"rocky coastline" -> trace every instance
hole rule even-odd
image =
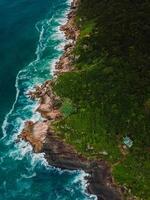
[[[39,105],[36,111],[40,113],[42,117],[41,121],[34,122],[30,121],[25,122],[24,128],[18,138],[22,140],[22,139],[30,143],[33,147],[34,152],[45,152],[45,157],[50,165],[56,167],[63,169],[74,170],[83,170],[90,175],[86,177],[88,183],[87,192],[91,194],[96,195],[98,200],[119,200],[123,199],[121,190],[115,184],[111,175],[111,169],[105,161],[101,160],[90,160],[85,157],[81,155],[70,145],[60,138],[53,128],[52,123],[62,118],[62,114],[59,109],[63,101],[54,93],[53,87],[56,81],[58,76],[64,73],[74,70],[73,65],[74,57],[72,53],[77,39],[80,33],[79,30],[75,24],[75,18],[77,9],[79,4],[79,0],[74,0],[71,5],[70,13],[68,15],[68,20],[65,25],[61,26],[61,30],[65,33],[66,38],[68,39],[69,43],[65,45],[63,54],[60,58],[55,67],[54,76],[53,80],[47,80],[44,84],[40,86],[36,86],[34,90],[28,93],[29,98],[39,101]]]

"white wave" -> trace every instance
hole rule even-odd
[[[31,164],[32,168],[30,169],[34,170],[35,166],[36,168],[38,164],[40,167],[41,165],[48,169],[51,168],[48,164],[47,160],[45,158],[45,154],[43,153],[37,153],[39,154],[35,153],[32,153],[32,158],[30,158],[31,160]]]
[[[41,52],[42,47],[43,49],[42,45],[42,41],[44,32],[44,27],[42,24],[42,27],[39,38],[39,45],[38,45],[35,53],[37,56],[36,61],[40,60]]]
[[[51,167],[48,164],[47,160],[45,158],[44,153],[33,153],[33,147],[28,143],[24,141],[20,141],[22,142],[17,143],[14,148],[9,151],[7,156],[14,159],[15,160],[22,160],[25,156],[30,162],[30,168],[28,169],[30,173],[31,172],[34,171],[35,167],[39,166],[37,165],[41,166],[41,165],[48,169],[49,168]]]
[[[9,116],[11,115],[14,110],[16,104],[18,99],[20,90],[19,89],[19,83],[18,85],[19,77],[20,73],[22,73],[22,71],[19,71],[16,78],[15,89],[16,87],[16,97],[11,109],[5,117],[4,121],[2,125],[3,137],[0,139],[2,140],[6,137],[7,133],[6,134],[6,130],[8,123]]]
[[[36,51],[35,53],[37,57],[36,60],[37,61],[39,61],[41,57],[42,53],[45,49],[47,44],[48,38],[46,38],[46,42],[44,36],[44,35],[46,31],[46,27],[48,27],[52,21],[53,20],[53,16],[52,15],[51,19],[46,19],[37,23],[35,26],[35,27],[40,34],[39,35],[39,41],[37,46]],[[41,26],[41,28],[37,27],[40,26]]]
[[[80,183],[81,185],[82,192],[85,193],[86,190],[88,186],[87,176],[88,178],[90,175],[82,170],[78,172],[80,173],[74,178],[73,183]],[[96,195],[85,194],[87,195],[91,198],[89,199],[98,200]]]
[[[56,62],[59,60],[55,58],[56,59],[52,59],[54,60],[50,63],[51,69],[50,67],[51,71],[50,69],[50,75],[53,76],[54,74]]]
[[[86,179],[86,177],[87,177],[90,175],[81,170],[80,172],[79,170],[79,174],[74,178],[73,183],[75,183],[80,182],[82,186],[82,189],[85,190],[85,189],[88,185],[88,183]]]
[[[36,176],[36,175],[35,171],[34,173],[30,175],[22,174],[21,175],[22,179],[23,178],[29,179],[32,178]]]
[[[15,148],[11,149],[10,150],[8,153],[8,157],[13,158],[15,160],[22,160],[24,156],[25,157],[28,153],[32,152],[32,147],[29,143],[22,141],[20,142],[15,145]]]
[[[74,0],[68,0],[67,2],[69,5],[70,6],[73,1]]]

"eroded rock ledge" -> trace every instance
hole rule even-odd
[[[79,31],[75,24],[75,16],[76,12],[79,2],[78,0],[74,0],[71,6],[71,10],[68,16],[68,22],[60,28],[64,32],[66,36],[71,42],[64,47],[64,53],[56,64],[55,69],[55,79],[46,81],[42,86],[36,86],[34,90],[29,92],[28,94],[30,98],[39,101],[39,106],[36,111],[39,112],[44,119],[40,121],[35,122],[29,121],[25,122],[24,128],[21,133],[18,137],[28,142],[32,145],[35,152],[45,152],[45,157],[50,165],[53,166],[58,167],[62,169],[75,170],[81,169],[88,173],[87,180],[88,181],[87,192],[88,192],[97,196],[98,200],[119,200],[123,199],[121,192],[114,183],[111,175],[111,171],[105,161],[101,160],[90,160],[83,156],[78,153],[72,146],[68,144],[57,135],[54,131],[51,123],[63,117],[59,110],[61,103],[61,99],[57,96],[53,90],[53,86],[59,75],[69,71],[74,70],[72,65],[74,57],[72,53],[76,40],[79,35]]]

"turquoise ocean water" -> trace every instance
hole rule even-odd
[[[0,0],[0,123],[1,127],[0,136],[0,200],[24,200],[28,199],[33,200],[93,200],[96,198],[86,194],[85,189],[84,172],[76,171],[64,171],[48,166],[43,154],[34,154],[30,145],[24,142],[16,143],[14,142],[23,126],[24,121],[31,119],[37,121],[40,117],[40,115],[34,112],[38,104],[28,99],[26,95],[27,91],[33,88],[37,84],[41,84],[46,80],[52,78],[54,65],[63,51],[63,47],[66,42],[64,36],[59,30],[59,26],[65,23],[66,19],[66,15],[69,10],[71,2],[66,0]]]

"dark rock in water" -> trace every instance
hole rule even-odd
[[[117,192],[115,188],[111,187],[108,187],[107,182],[109,178],[110,180],[110,175],[109,171],[104,163],[98,164],[99,165],[95,164],[95,167],[93,167],[90,173],[91,176],[88,181],[89,181],[90,185],[89,183],[88,189],[87,187],[89,193],[94,194],[98,197],[99,200],[101,199],[114,200],[120,200],[121,198],[121,197],[118,192]]]
[[[113,184],[109,168],[104,161],[92,161],[78,154],[72,146],[66,143],[54,133],[53,132],[49,132],[43,145],[43,150],[45,153],[45,157],[50,165],[56,167],[63,169],[74,170],[79,170],[77,169],[83,170],[90,175],[86,178],[88,182],[87,192],[88,192],[97,196],[99,200],[105,199],[106,200],[122,200],[121,196],[119,192]]]
[[[62,169],[67,169],[74,170],[86,168],[88,167],[88,163],[84,157],[78,155],[72,147],[68,144],[67,144],[57,136],[56,135],[56,134],[51,132],[51,133],[48,134],[45,142],[43,145],[43,151],[45,152],[46,156],[45,156],[48,161],[50,165],[61,168]]]

